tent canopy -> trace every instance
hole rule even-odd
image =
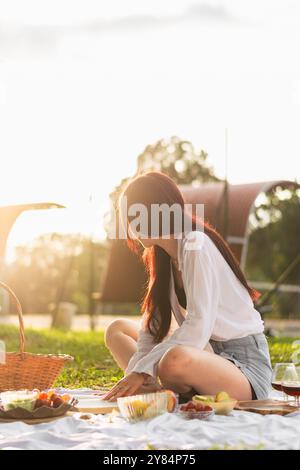
[[[26,211],[33,210],[40,210],[56,208],[65,208],[62,205],[50,202],[44,202],[42,203],[33,203],[18,205],[0,206],[0,267],[2,267],[3,260],[4,258],[6,245],[9,234],[16,220],[20,214]]]

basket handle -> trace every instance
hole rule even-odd
[[[18,315],[19,321],[19,333],[20,353],[23,355],[25,351],[25,338],[24,327],[23,316],[22,307],[20,302],[18,298],[11,288],[6,284],[1,281],[0,282],[0,286],[9,293],[16,307]]]

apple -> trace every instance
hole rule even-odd
[[[193,395],[193,400],[196,401],[202,402],[205,403],[210,403],[214,401],[214,398],[210,396],[195,395],[194,397]]]
[[[221,392],[218,392],[215,398],[215,402],[219,402],[226,401],[230,400],[230,397],[227,392],[223,391],[219,391]]]
[[[168,396],[168,401],[167,408],[168,412],[173,412],[175,410],[177,403],[177,399],[175,393],[171,390],[166,390],[166,392]]]

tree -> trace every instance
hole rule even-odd
[[[169,139],[161,139],[154,144],[148,145],[142,153],[138,156],[137,173],[141,173],[147,171],[160,171],[171,177],[177,184],[193,184],[203,182],[220,181],[214,174],[212,168],[207,165],[207,160],[208,154],[203,150],[197,151],[191,142],[173,136]]]
[[[251,218],[252,228],[252,232],[250,236],[246,271],[248,279],[263,281],[274,282],[300,253],[300,189],[288,190],[283,190],[279,187],[265,195],[265,201],[256,208]],[[300,313],[300,294],[295,294],[287,293],[274,296],[274,309],[278,310],[280,314],[293,314]],[[285,283],[296,284],[300,285],[300,262],[285,280]]]
[[[137,157],[137,169],[135,175],[143,173],[147,171],[159,171],[171,177],[178,185],[189,184],[195,184],[203,182],[208,182],[221,181],[215,174],[213,170],[207,163],[208,154],[203,150],[198,151],[194,147],[192,143],[186,140],[181,140],[178,136],[174,136],[168,139],[161,139],[153,144],[147,145],[143,152]],[[124,187],[130,178],[124,178],[110,195],[112,201],[115,206],[118,197]]]

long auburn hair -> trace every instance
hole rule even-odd
[[[166,204],[170,207],[174,204],[179,204],[185,216],[192,218],[192,230],[196,230],[201,224],[202,229],[210,238],[223,256],[238,279],[248,292],[252,300],[256,300],[260,296],[259,292],[249,286],[236,258],[225,240],[207,221],[201,220],[194,215],[185,213],[183,195],[173,180],[161,172],[149,172],[137,176],[130,181],[123,191],[119,199],[119,210],[123,196],[126,196],[128,208],[133,204],[143,204],[148,209],[148,227],[149,237],[151,232],[150,225],[151,204]],[[172,315],[169,294],[171,271],[171,260],[167,252],[157,245],[143,249],[137,239],[133,238],[127,229],[131,218],[127,215],[127,220],[122,222],[126,227],[128,247],[142,257],[148,276],[146,291],[142,303],[142,311],[146,316],[146,324],[149,331],[154,338],[156,342],[161,342],[168,332],[170,327]],[[174,225],[171,220],[170,235],[174,234]]]

